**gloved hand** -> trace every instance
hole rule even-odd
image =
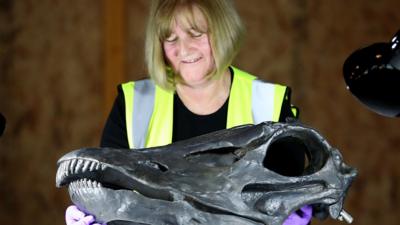
[[[101,224],[95,222],[95,220],[94,216],[90,215],[85,215],[85,213],[79,210],[75,205],[72,205],[67,208],[65,216],[66,224],[67,225],[101,225]],[[312,207],[307,205],[306,205],[290,215],[289,216],[284,222],[283,225],[307,225],[310,221],[312,217]],[[106,225],[107,224],[102,224],[102,225]]]
[[[295,212],[294,212],[288,216],[288,218],[284,221],[283,225],[307,225],[311,221],[312,215],[312,206],[308,205],[307,205],[305,206],[304,206]]]
[[[100,224],[96,222],[94,216],[92,215],[85,215],[85,213],[79,210],[75,205],[70,205],[66,210],[65,216],[66,224],[67,225],[107,225],[105,224]]]

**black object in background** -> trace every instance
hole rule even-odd
[[[0,137],[1,137],[5,129],[6,121],[5,117],[0,113]]]
[[[352,94],[371,110],[381,115],[389,117],[400,117],[400,29],[389,43],[376,43],[364,48],[358,50],[351,54],[346,60],[343,67],[344,78],[348,88]]]

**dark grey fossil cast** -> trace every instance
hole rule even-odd
[[[56,183],[57,187],[68,186],[71,201],[81,209],[95,215],[98,221],[121,225],[197,225],[201,224],[224,225],[280,225],[289,214],[302,206],[312,204],[319,207],[315,210],[317,217],[331,216],[329,217],[350,222],[351,218],[343,209],[344,200],[351,184],[357,173],[355,169],[345,164],[339,151],[331,146],[317,131],[296,122],[286,123],[265,122],[257,125],[247,125],[219,131],[161,147],[134,150],[101,148],[84,148],[69,153],[59,159]],[[294,177],[283,176],[266,168],[264,161],[267,152],[272,146],[279,147],[276,143],[285,143],[295,147],[306,147],[309,159],[303,175]]]

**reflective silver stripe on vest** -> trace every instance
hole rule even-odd
[[[149,125],[153,110],[154,106],[155,86],[151,80],[146,79],[146,80],[135,81],[134,92],[134,100],[132,120],[133,126],[132,124],[133,143],[135,148],[145,148],[146,140],[148,129],[143,129],[149,127]]]
[[[258,124],[265,121],[272,121],[274,112],[274,101],[275,89],[275,85],[258,79],[254,79],[252,85],[252,109],[254,124]]]

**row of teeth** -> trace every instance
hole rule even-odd
[[[76,190],[80,189],[79,190],[87,188],[98,188],[102,187],[101,183],[84,178],[85,179],[83,179],[76,181],[73,182],[69,184],[69,188]]]
[[[94,161],[79,159],[71,159],[73,160],[63,161],[59,167],[57,177],[62,178],[62,177],[66,177],[72,174],[85,173],[83,172],[90,171],[97,171],[101,170],[101,171],[105,170],[107,166],[98,162]]]
[[[193,58],[195,59],[191,59],[183,60],[183,62],[188,63],[192,63],[197,61],[201,58]]]

